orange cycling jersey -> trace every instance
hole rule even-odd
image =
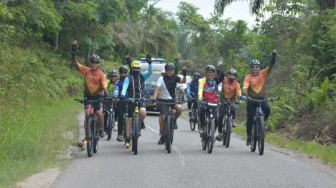
[[[259,74],[254,76],[255,75],[250,74],[246,76],[244,80],[243,89],[247,89],[247,95],[250,97],[256,97],[260,95],[266,96],[265,95],[265,85],[266,79],[272,68],[273,67],[268,66],[267,67],[259,72]]]
[[[91,68],[78,64],[79,70],[82,74],[84,76],[85,84],[85,93],[90,96],[104,95],[104,88],[108,87],[107,86],[107,82],[105,74],[100,70],[95,71],[97,72],[92,72]]]
[[[231,99],[235,100],[236,96],[241,96],[241,90],[240,85],[235,79],[232,83],[230,82],[229,81],[228,77],[225,77],[222,82],[222,87],[221,96],[220,94],[221,99]]]

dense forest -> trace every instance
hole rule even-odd
[[[240,20],[236,21],[221,18],[224,8],[233,1],[217,0],[214,6],[215,13],[208,20],[198,13],[198,8],[191,4],[184,2],[179,3],[177,14],[166,12],[154,6],[157,1],[147,0],[0,0],[0,101],[4,109],[13,113],[19,108],[27,108],[31,102],[42,100],[50,100],[79,94],[82,89],[82,78],[71,64],[70,46],[73,39],[79,40],[79,61],[85,64],[92,54],[97,54],[103,58],[102,66],[109,69],[114,68],[120,63],[125,55],[130,54],[135,58],[142,57],[147,53],[172,61],[177,56],[182,64],[188,66],[189,70],[202,72],[206,64],[216,65],[221,58],[225,69],[235,68],[239,75],[238,80],[240,84],[249,72],[249,62],[253,59],[261,60],[262,68],[269,63],[272,50],[278,49],[277,63],[267,82],[267,96],[273,97],[280,96],[281,100],[272,104],[272,112],[269,124],[269,131],[282,133],[286,136],[315,141],[321,144],[336,144],[336,118],[335,114],[336,104],[336,19],[335,0],[251,0],[251,13],[257,16],[257,23],[253,28],[249,28],[246,22]],[[9,143],[14,120],[0,126],[0,139],[5,140],[0,147],[8,147]],[[270,12],[271,16],[267,19],[262,18],[265,12]],[[4,119],[5,114],[3,112],[0,117]]]

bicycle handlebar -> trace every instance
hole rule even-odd
[[[247,97],[247,101],[255,102],[260,103],[264,102],[265,101],[269,101],[273,102],[281,99],[280,98],[280,97],[275,98],[261,99],[257,99],[249,97],[248,99]]]
[[[183,100],[176,101],[173,99],[153,99],[154,102],[157,103],[165,104],[170,105],[178,104],[182,104],[187,101]]]
[[[103,102],[105,100],[103,99],[96,99],[92,100],[86,99],[82,100],[84,99],[73,99],[77,102],[83,104],[84,102],[93,103]]]

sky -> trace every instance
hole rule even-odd
[[[230,18],[235,21],[241,19],[239,20],[243,20],[247,22],[250,28],[255,24],[255,17],[249,14],[249,2],[247,1],[236,1],[225,8],[224,13],[222,17],[223,19]],[[215,0],[184,0],[182,1],[187,2],[194,5],[199,8],[198,13],[202,15],[202,16],[206,18],[210,18],[210,14],[214,13],[214,4]],[[162,0],[156,4],[156,7],[166,11],[168,11],[176,13],[178,9],[177,7],[181,1],[179,0]]]

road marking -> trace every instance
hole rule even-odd
[[[172,149],[175,150],[178,155],[178,156],[180,160],[181,164],[182,167],[186,166],[185,161],[185,159],[181,152],[176,146],[172,146]],[[151,127],[147,124],[145,124],[146,127],[150,129],[150,130],[158,135],[159,135],[159,131],[156,130]]]

